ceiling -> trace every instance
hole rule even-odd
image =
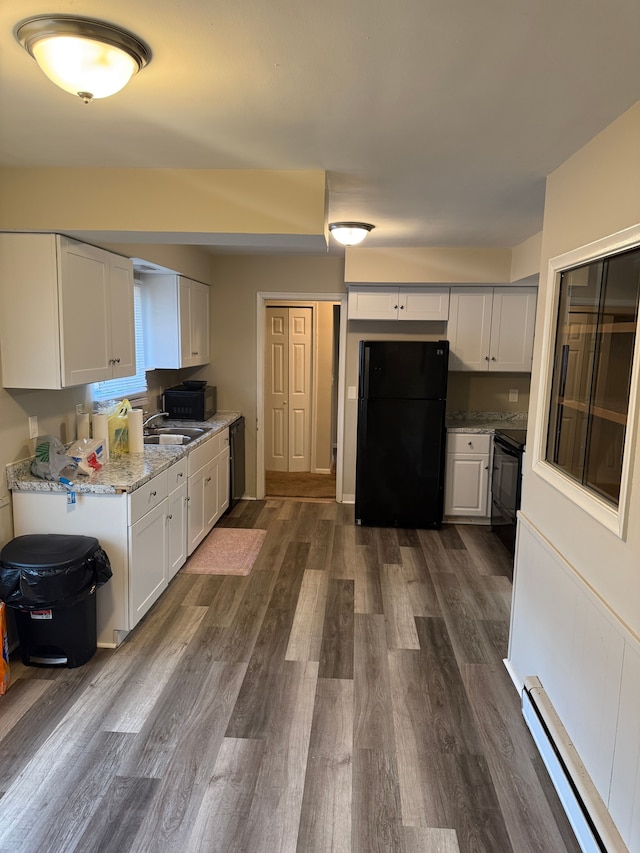
[[[236,4],[213,0],[84,0],[15,0],[0,5],[0,166],[66,166],[225,169],[324,169],[328,176],[328,220],[362,220],[376,224],[367,246],[513,246],[542,229],[545,176],[640,98],[640,3],[636,0],[425,0],[327,0],[318,4],[296,0],[241,0]],[[150,45],[154,59],[121,93],[87,106],[50,83],[13,37],[14,24],[26,17],[45,13],[68,13],[104,19],[130,29]]]

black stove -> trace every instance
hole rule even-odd
[[[493,532],[497,534],[512,555],[514,555],[517,526],[517,514],[520,507],[522,468],[523,455],[526,443],[526,430],[505,428],[495,429],[493,445],[492,499],[491,523]]]
[[[527,431],[523,429],[500,428],[495,430],[495,435],[500,436],[508,441],[512,446],[521,451],[525,449],[526,443]]]

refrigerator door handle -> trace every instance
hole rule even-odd
[[[362,358],[362,363],[360,373],[360,380],[359,397],[369,397],[370,347],[366,345],[363,347]]]

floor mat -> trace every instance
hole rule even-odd
[[[249,575],[266,537],[266,531],[261,529],[221,528],[214,528],[188,559],[180,571],[184,573],[233,575]]]

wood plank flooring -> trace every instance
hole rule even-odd
[[[249,577],[177,575],[167,591],[118,651],[99,650],[89,663],[77,669],[33,668],[12,660],[12,686],[0,702],[0,851],[11,853],[129,852],[258,853],[396,853],[575,853],[579,850],[521,716],[518,697],[501,662],[506,655],[511,588],[506,551],[485,527],[446,526],[439,532],[354,527],[353,508],[330,502],[268,500],[239,503],[221,524],[266,529],[268,538]]]

